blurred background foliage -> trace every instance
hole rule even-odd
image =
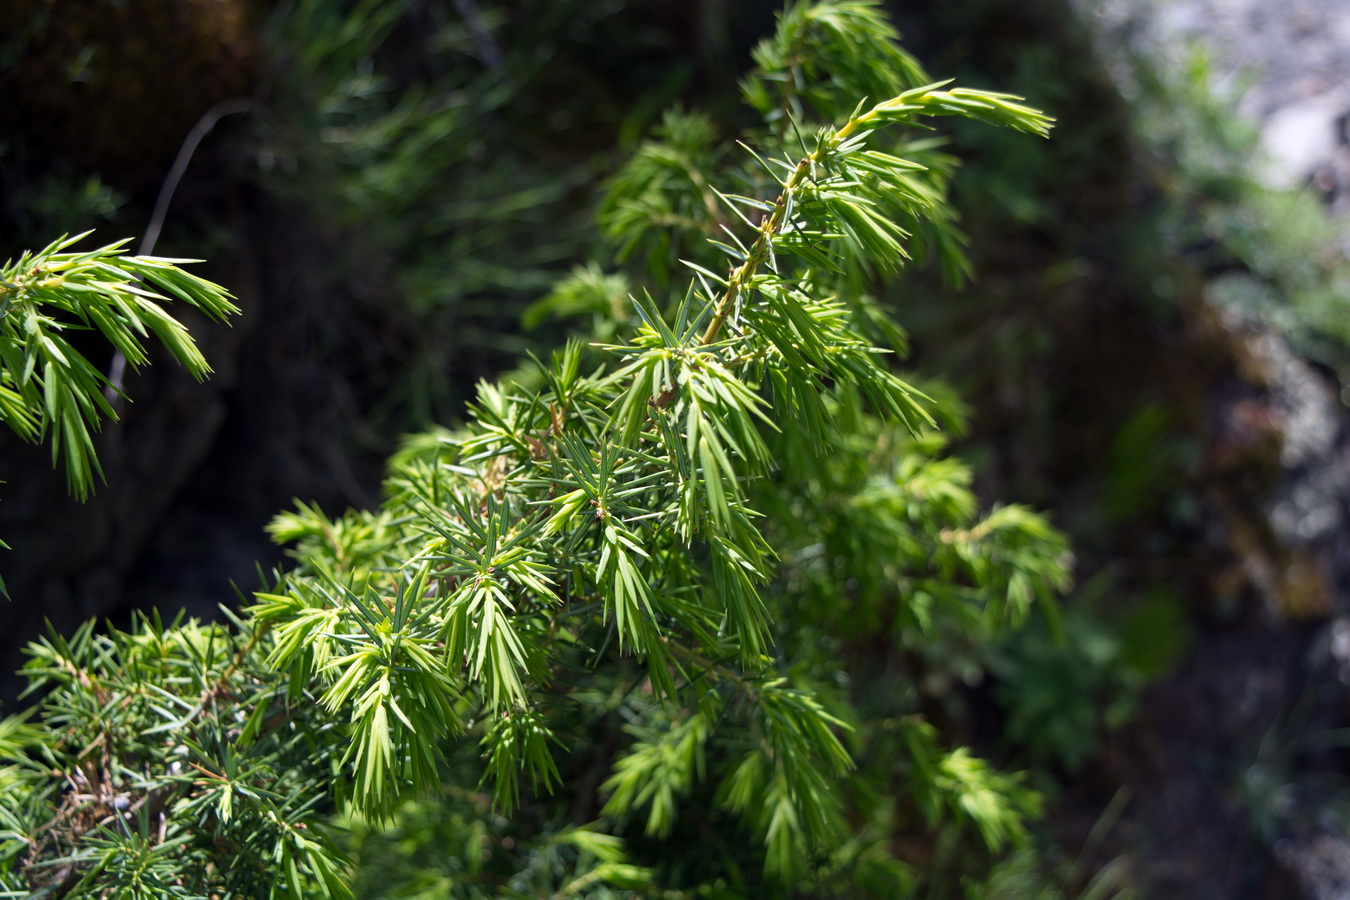
[[[1202,55],[1174,61],[1099,44],[1062,0],[888,3],[912,53],[932,72],[1023,94],[1060,120],[1048,145],[958,124],[947,153],[975,282],[917,267],[879,299],[904,323],[918,366],[940,391],[970,405],[969,429],[955,433],[980,496],[1046,507],[1073,538],[1079,584],[1057,621],[1042,621],[1001,644],[915,647],[907,669],[931,721],[1005,767],[1023,767],[1050,801],[1033,846],[1004,862],[971,868],[972,839],[953,824],[924,846],[893,848],[924,872],[914,890],[948,897],[1105,897],[1131,887],[1149,897],[1318,895],[1285,848],[1347,832],[1330,787],[1345,762],[1330,735],[1350,714],[1332,634],[1350,567],[1331,527],[1300,536],[1275,514],[1312,490],[1347,515],[1334,451],[1345,433],[1341,397],[1350,378],[1345,254],[1313,197],[1258,182],[1253,135],[1215,92]],[[238,294],[245,322],[231,332],[203,331],[207,355],[221,372],[206,402],[186,396],[165,366],[138,377],[126,423],[106,436],[109,484],[88,507],[67,501],[43,454],[0,443],[0,534],[15,537],[2,565],[15,602],[5,609],[8,659],[48,616],[59,625],[156,605],[205,613],[279,558],[261,526],[295,496],[331,509],[373,501],[381,463],[402,433],[457,419],[474,382],[559,343],[557,319],[623,300],[622,282],[593,268],[559,280],[594,254],[596,216],[623,248],[624,216],[603,206],[603,186],[652,132],[710,144],[747,122],[737,91],[750,45],[771,28],[774,2],[596,0],[289,0],[127,0],[59,10],[51,0],[17,0],[0,15],[0,257],[91,227],[106,239],[144,233],[185,136],[210,111],[234,104],[196,151],[170,203],[157,253],[208,258],[204,274]],[[445,836],[504,822],[443,823],[422,807],[402,816],[394,833],[362,838],[372,888],[400,878],[407,896],[439,896],[418,855]],[[1291,461],[1297,435],[1331,435]],[[707,118],[662,117],[671,108],[699,108]]]

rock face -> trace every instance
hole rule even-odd
[[[1297,873],[1298,886],[1308,900],[1341,900],[1350,895],[1350,841],[1343,837],[1329,834],[1321,834],[1304,841],[1285,839],[1276,844],[1275,851],[1278,858],[1291,870]]]
[[[1050,106],[1060,122],[1054,142],[1097,139],[1077,161],[1060,144],[1061,168],[1032,189],[1052,209],[1042,224],[1055,246],[1027,239],[984,270],[963,328],[915,336],[917,348],[963,339],[982,349],[950,369],[1003,366],[1000,376],[972,377],[976,436],[990,450],[992,493],[1055,508],[1057,521],[1072,531],[1083,581],[1100,574],[1112,583],[1112,606],[1125,609],[1153,584],[1175,592],[1185,606],[1194,639],[1168,678],[1143,693],[1137,719],[1107,738],[1103,754],[1072,778],[1056,818],[1070,846],[1084,837],[1119,790],[1132,796],[1097,862],[1125,857],[1151,899],[1346,897],[1342,823],[1327,806],[1345,757],[1319,737],[1350,719],[1350,714],[1350,454],[1350,423],[1336,376],[1300,357],[1277,329],[1222,305],[1214,281],[1226,273],[1261,280],[1200,224],[1213,197],[1187,196],[1164,147],[1144,144],[1145,123],[1110,104],[1137,81],[1102,90],[1092,84],[1093,61],[1071,76],[1046,60],[1093,58],[1076,37],[1038,20],[1054,3],[980,10],[999,22],[999,34],[982,35],[976,16],[951,24],[952,48],[991,73],[1023,33],[1054,48],[1025,66],[1036,73],[1014,89]],[[1264,128],[1268,146],[1289,148],[1270,183],[1311,182],[1335,205],[1344,195],[1338,119],[1350,105],[1341,91],[1350,81],[1350,8],[1341,2],[1281,5],[1203,0],[1082,2],[1077,7],[1107,47],[1177,47],[1183,38],[1212,35],[1220,50],[1213,71],[1231,87],[1240,67],[1252,67],[1258,80],[1239,111]],[[1165,411],[1165,432],[1125,453],[1141,476],[1111,466],[1115,437],[1152,406]],[[1108,509],[1119,484],[1148,485],[1148,500],[1126,497],[1119,515]],[[987,254],[1011,229],[1006,221],[974,240]],[[1042,274],[1070,261],[1075,275],[1048,285]],[[1020,355],[1000,363],[998,334],[1008,335]],[[1105,52],[1100,65],[1128,75],[1123,61]],[[1046,83],[1072,85],[1051,100],[1039,92]],[[1146,464],[1176,453],[1152,480]],[[1014,177],[1031,182],[1036,170],[1024,162]],[[1075,196],[1055,193],[1066,180],[1075,184]],[[1148,261],[1131,271],[1130,250]],[[1118,156],[1114,136],[1131,145]],[[1080,232],[1064,223],[1093,223]]]
[[[1176,53],[1193,44],[1202,47],[1213,64],[1216,90],[1239,99],[1234,110],[1257,125],[1270,160],[1263,174],[1271,185],[1281,187],[1312,186],[1326,197],[1337,215],[1350,211],[1350,28],[1350,6],[1339,0],[1299,0],[1276,4],[1253,0],[1112,0],[1101,4],[1078,0],[1079,9],[1100,31],[1129,35],[1149,52]]]
[[[1191,354],[1214,364],[1190,369],[1193,386],[1174,380],[1172,396],[1192,395],[1193,424],[1203,450],[1192,473],[1207,509],[1196,541],[1212,609],[1190,655],[1171,680],[1151,693],[1140,722],[1147,743],[1124,753],[1116,778],[1135,786],[1140,799],[1121,830],[1143,851],[1151,896],[1299,897],[1320,900],[1350,896],[1350,847],[1345,822],[1327,807],[1342,760],[1317,734],[1344,726],[1350,707],[1350,423],[1338,379],[1300,357],[1275,329],[1222,306],[1212,282],[1198,285],[1185,312]],[[1258,130],[1269,161],[1259,175],[1271,187],[1310,187],[1321,194],[1333,216],[1350,211],[1350,157],[1346,130],[1350,106],[1350,6],[1336,0],[1268,4],[1249,0],[1113,0],[1104,4],[1078,3],[1081,11],[1107,39],[1162,58],[1174,57],[1195,41],[1207,51],[1216,90],[1238,98],[1231,114],[1246,117]]]
[[[1133,859],[1145,896],[1167,900],[1194,898],[1331,897],[1350,869],[1336,869],[1345,858],[1342,835],[1327,823],[1325,779],[1338,767],[1333,749],[1318,744],[1316,734],[1342,725],[1350,698],[1340,677],[1350,648],[1350,542],[1350,423],[1331,377],[1299,358],[1270,326],[1209,307],[1197,289],[1172,326],[1158,332],[1155,346],[1135,348],[1141,389],[1162,392],[1179,430],[1188,434],[1198,450],[1187,465],[1186,490],[1196,503],[1190,526],[1157,525],[1148,542],[1173,531],[1157,557],[1130,545],[1129,535],[1113,536],[1104,551],[1128,555],[1119,575],[1124,589],[1146,564],[1167,565],[1165,581],[1186,597],[1195,628],[1193,643],[1170,677],[1144,693],[1138,719],[1111,740],[1093,773],[1068,792],[1091,791],[1094,778],[1130,789],[1133,798],[1114,833],[1111,853]]]
[[[1211,487],[1217,506],[1230,511],[1230,540],[1238,553],[1245,576],[1275,618],[1299,621],[1323,621],[1338,611],[1336,597],[1350,598],[1350,560],[1343,558],[1342,536],[1350,513],[1350,447],[1346,416],[1331,379],[1294,354],[1284,339],[1260,322],[1243,319],[1231,312],[1215,312],[1217,326],[1231,341],[1235,369],[1223,387],[1216,390],[1209,409],[1211,464],[1217,477]],[[1264,470],[1267,477],[1238,486],[1240,477]],[[1231,523],[1244,510],[1245,526]]]

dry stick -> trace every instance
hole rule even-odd
[[[503,60],[502,52],[483,23],[483,17],[472,0],[453,0],[453,4],[465,21],[482,59],[489,69],[499,69]]]
[[[198,146],[220,119],[228,115],[249,111],[257,105],[253,98],[232,98],[215,104],[201,117],[185,138],[159,192],[153,212],[137,253],[141,257],[152,253],[164,223],[171,200]],[[114,353],[110,366],[109,382],[104,391],[105,399],[114,406],[121,396],[121,390],[125,377],[127,359],[120,349]]]

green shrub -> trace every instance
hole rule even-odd
[[[866,291],[920,252],[962,273],[961,239],[945,196],[949,161],[911,133],[935,116],[961,116],[1044,136],[1051,120],[1010,96],[931,84],[871,4],[837,0],[788,8],[744,89],[764,121],[740,151],[722,150],[706,120],[675,113],[613,181],[602,219],[628,268],[584,267],[540,305],[536,317],[583,314],[601,343],[572,342],[496,384],[482,383],[465,426],[415,436],[391,462],[383,505],[334,517],[305,505],[274,520],[273,537],[292,546],[296,565],[221,626],[143,616],[127,631],[85,628],[33,644],[26,669],[38,707],[0,723],[0,885],[16,895],[128,897],[902,896],[943,891],[930,854],[899,848],[936,841],[973,892],[976,867],[1025,843],[1040,797],[944,735],[920,692],[919,677],[967,677],[980,662],[967,652],[1013,627],[1068,584],[1067,543],[1039,516],[1015,505],[979,512],[966,466],[946,456],[933,420],[952,416],[892,371],[904,338]],[[6,357],[6,378],[25,377]]]

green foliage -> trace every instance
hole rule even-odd
[[[32,646],[26,671],[33,691],[46,691],[40,725],[22,725],[18,717],[6,720],[12,739],[2,777],[9,812],[0,886],[55,895],[153,897],[199,896],[221,881],[219,851],[225,845],[237,866],[228,876],[232,890],[253,897],[346,896],[321,818],[313,813],[326,802],[312,775],[334,765],[337,746],[332,726],[316,715],[300,723],[286,714],[286,685],[276,683],[258,650],[260,636],[247,621],[235,619],[231,628],[141,618],[130,632],[96,633],[90,622],[69,639],[55,634]]]
[[[43,235],[54,233],[77,233],[90,227],[93,222],[110,223],[126,202],[126,196],[108,185],[97,175],[79,177],[62,171],[54,171],[32,181],[18,180],[9,188],[14,209],[5,211],[14,218],[16,237],[21,247],[35,231],[41,230]],[[0,160],[8,157],[7,148],[0,148]]]
[[[95,473],[101,475],[93,438],[104,420],[117,418],[110,400],[120,391],[71,339],[78,332],[96,331],[137,369],[149,360],[145,339],[151,334],[199,380],[211,370],[184,326],[165,311],[159,290],[219,321],[238,311],[223,288],[181,270],[177,265],[191,260],[123,256],[125,241],[92,250],[65,252],[87,235],[64,237],[35,253],[28,252],[0,268],[0,420],[27,441],[51,440],[53,462],[64,462],[68,486],[81,499],[89,494]]]
[[[1129,887],[1130,873],[1126,864],[1118,860],[1105,866],[1078,891],[1066,890],[1056,884],[1044,874],[1042,862],[1031,852],[1019,852],[1000,862],[985,879],[966,878],[964,896],[970,900],[1067,900],[1072,897],[1081,900],[1106,900],[1110,898],[1131,898],[1136,896]],[[1069,866],[1064,880],[1075,881],[1078,865]]]
[[[270,194],[287,199],[334,232],[344,251],[333,262],[335,292],[356,285],[379,299],[368,315],[396,377],[372,413],[380,427],[394,434],[459,414],[477,376],[507,366],[531,345],[514,327],[522,309],[553,286],[559,271],[583,258],[593,239],[584,187],[596,179],[596,164],[577,163],[609,149],[610,127],[593,126],[591,118],[612,110],[616,87],[588,72],[559,71],[571,59],[615,53],[612,4],[573,0],[529,4],[529,12],[510,16],[498,4],[465,4],[458,15],[405,0],[355,4],[334,0],[300,0],[280,5],[268,28],[275,79],[274,114],[257,117],[257,175]],[[572,87],[560,97],[557,85],[565,81]]]
[[[1119,604],[1119,591],[1104,575],[1076,592],[1074,607],[1067,610],[1055,630],[1043,622],[1036,622],[993,651],[988,667],[1000,678],[994,693],[1007,712],[1006,738],[1041,767],[1048,764],[1074,774],[1092,757],[1105,732],[1117,731],[1133,720],[1142,690],[1170,674],[1192,638],[1181,600],[1161,585],[1131,604]]]
[[[956,272],[962,259],[932,147],[909,136],[934,116],[961,116],[1044,136],[1051,122],[1013,97],[934,84],[911,63],[888,75],[881,62],[907,61],[870,3],[826,2],[789,8],[747,85],[768,121],[742,152],[720,150],[708,121],[676,113],[613,182],[601,217],[629,271],[582,268],[537,307],[537,315],[584,317],[597,342],[572,342],[499,383],[482,383],[463,427],[416,436],[391,462],[382,507],[334,517],[304,505],[273,522],[273,537],[291,543],[295,566],[226,626],[141,619],[130,631],[53,636],[33,647],[27,673],[42,698],[37,714],[0,726],[6,814],[0,886],[61,896],[346,896],[350,868],[361,897],[913,896],[920,875],[893,851],[898,835],[969,826],[979,837],[976,861],[1025,845],[1039,796],[944,736],[929,720],[908,660],[931,666],[1008,630],[1068,585],[1067,543],[1038,515],[1015,505],[979,512],[966,467],[944,456],[931,400],[892,370],[905,338],[863,289],[901,266],[921,239]],[[858,102],[857,92],[881,87],[891,99]],[[693,274],[685,287],[670,284],[680,265]]]

